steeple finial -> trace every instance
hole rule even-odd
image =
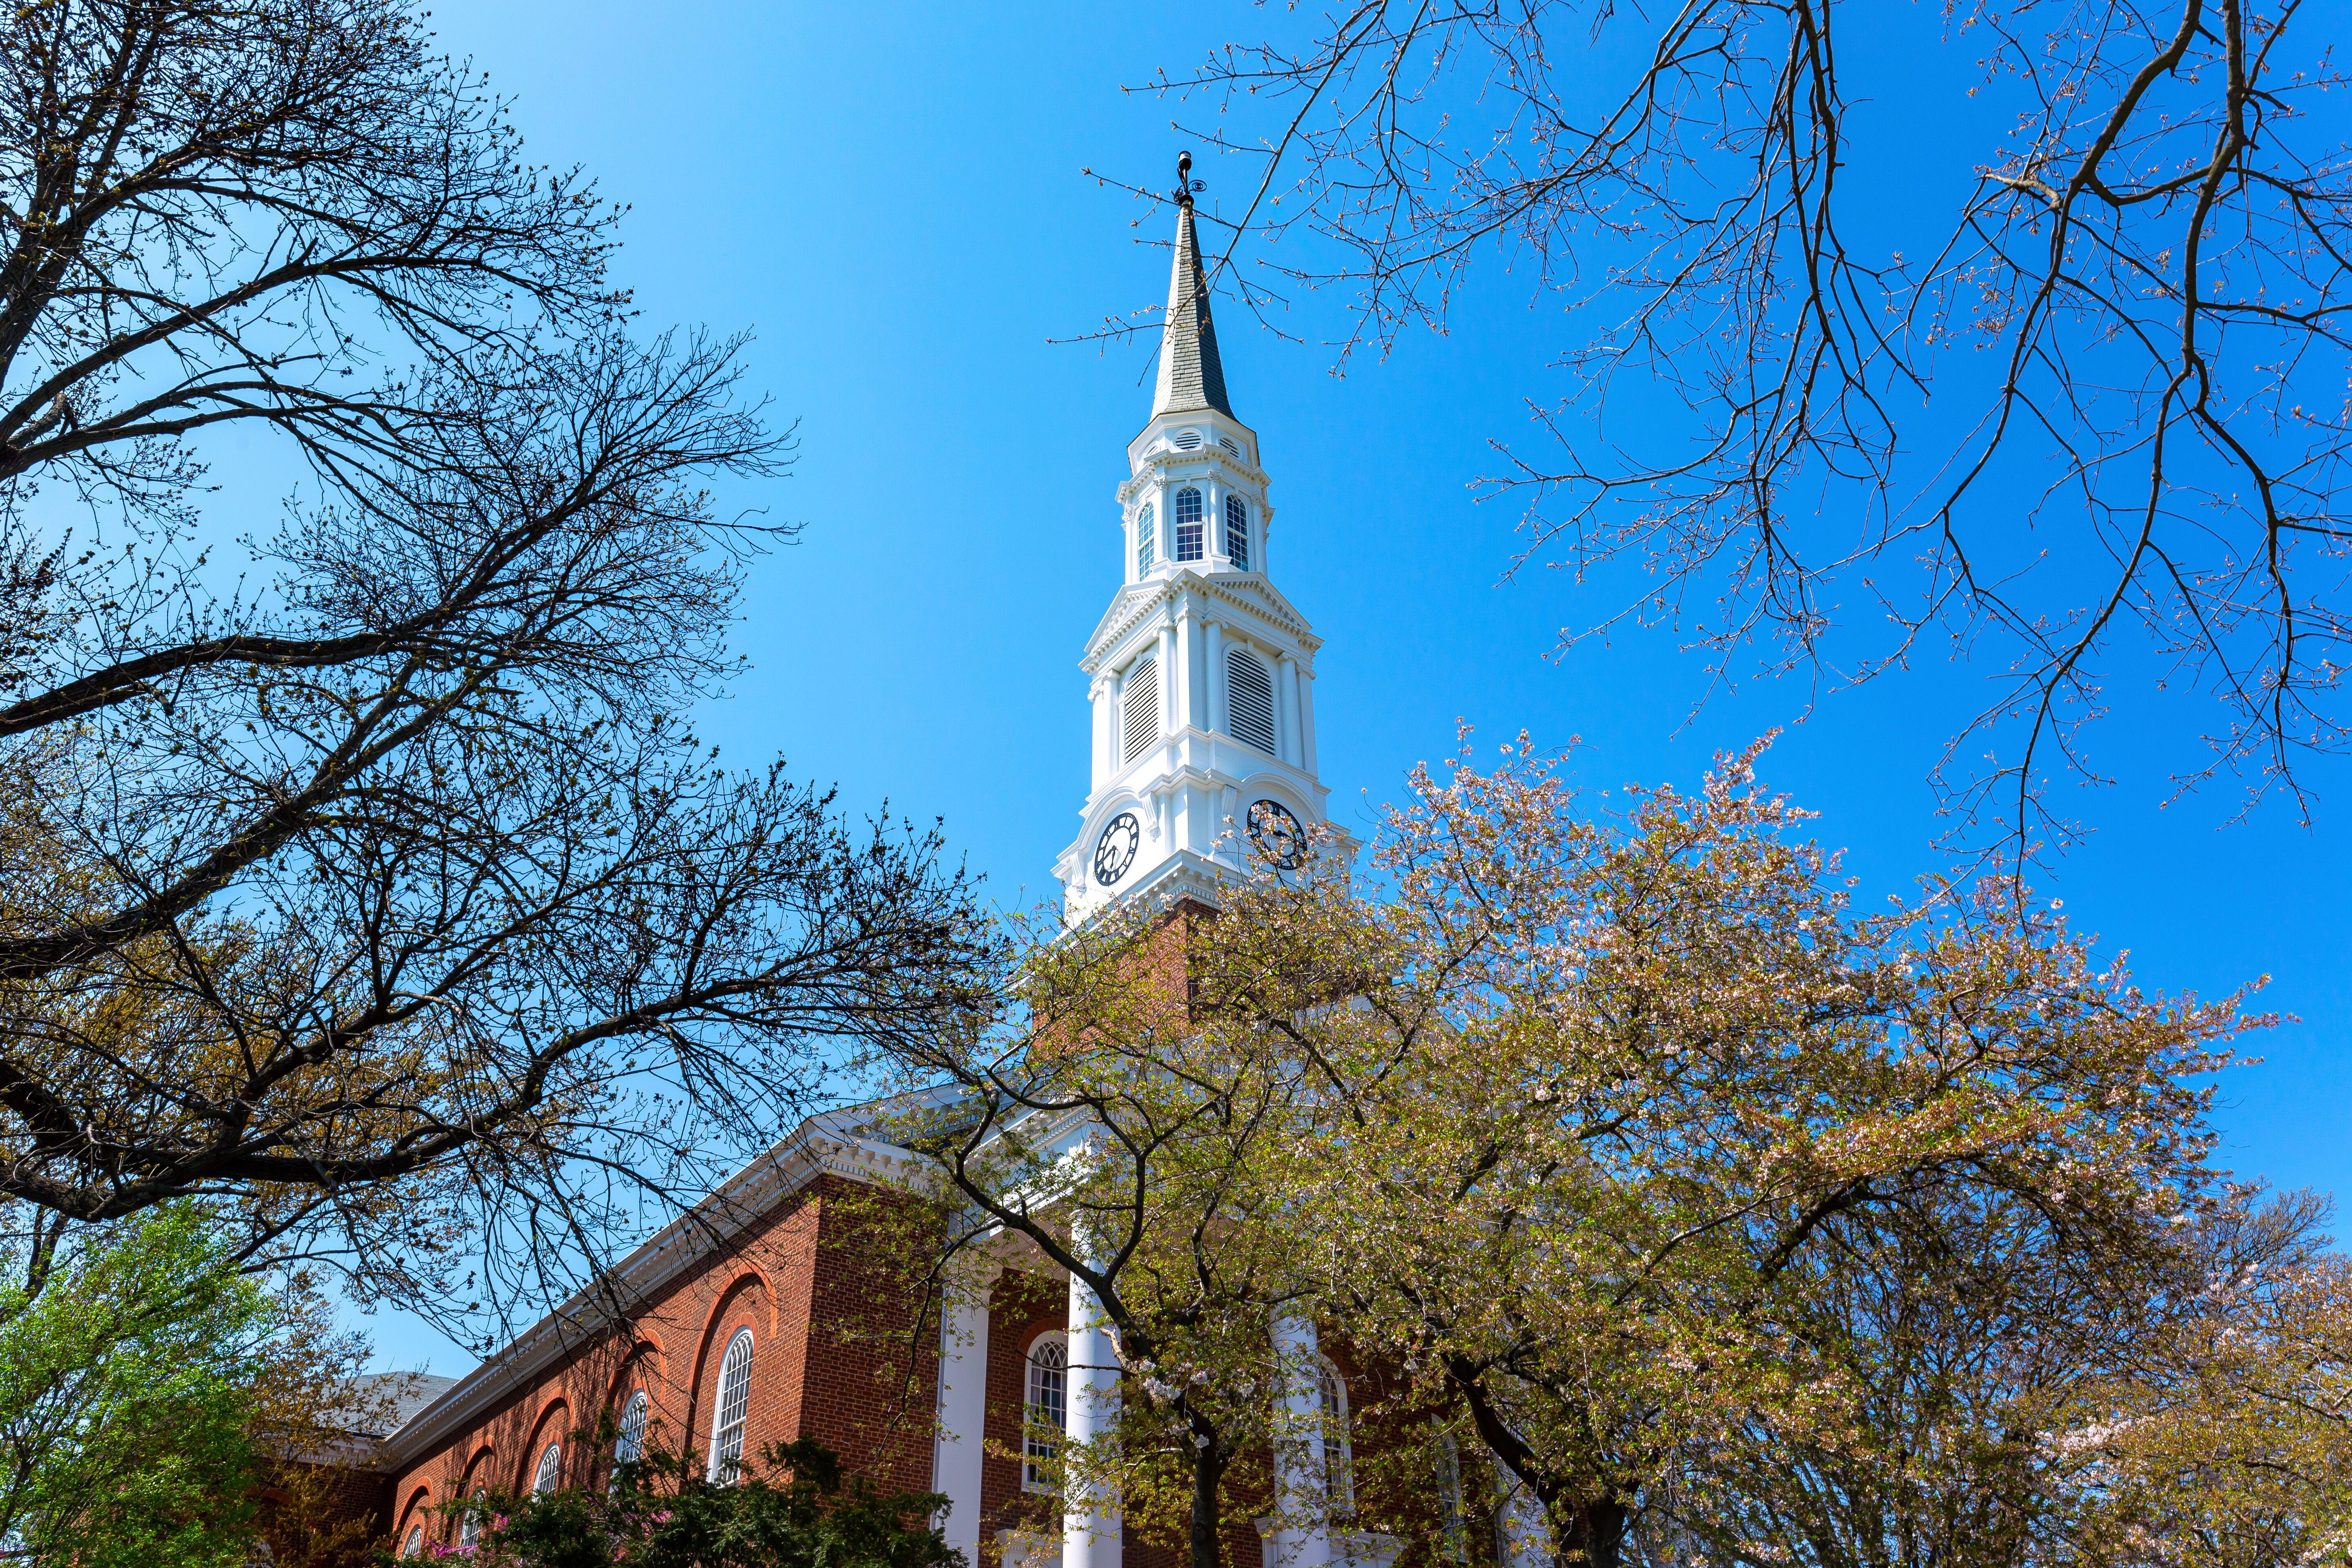
[[[1178,157],[1178,226],[1170,297],[1165,318],[1153,416],[1207,408],[1234,417],[1228,402],[1211,315],[1208,286],[1195,233],[1190,153],[1186,151]]]

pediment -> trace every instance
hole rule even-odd
[[[1087,643],[1089,659],[1131,623],[1136,614],[1164,598],[1166,583],[1144,583],[1126,585],[1113,598]]]
[[[1315,636],[1304,616],[1265,577],[1256,574],[1212,579],[1209,591],[1217,599],[1251,609],[1273,626],[1293,637],[1310,651],[1320,647],[1320,639]]]
[[[1119,643],[1140,620],[1188,592],[1208,601],[1252,615],[1271,629],[1290,638],[1310,655],[1321,646],[1302,614],[1261,574],[1220,574],[1213,577],[1188,570],[1151,582],[1126,585],[1116,595],[1087,641],[1087,653],[1080,667],[1091,672],[1104,654]]]

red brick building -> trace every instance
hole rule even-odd
[[[1066,1514],[1023,1458],[1024,1411],[1048,1411],[1075,1437],[1090,1434],[1118,1394],[1118,1356],[1086,1293],[1038,1258],[973,1282],[927,1331],[910,1289],[874,1261],[875,1176],[904,1156],[846,1114],[811,1122],[622,1263],[611,1279],[544,1321],[426,1405],[384,1440],[389,1489],[380,1500],[390,1540],[406,1552],[452,1535],[446,1504],[477,1492],[600,1484],[615,1458],[652,1436],[713,1471],[771,1443],[814,1437],[887,1489],[947,1494],[946,1534],[975,1568],[1058,1561],[1059,1568],[1177,1568],[1180,1543],[1128,1540],[1116,1515]],[[1093,714],[1092,783],[1079,833],[1055,865],[1073,921],[1131,899],[1211,900],[1250,847],[1285,861],[1327,817],[1316,762],[1312,684],[1318,638],[1269,576],[1271,509],[1257,434],[1233,415],[1218,353],[1189,194],[1181,190],[1171,290],[1152,415],[1128,449],[1130,476],[1116,491],[1121,583],[1083,656]],[[1319,1350],[1311,1321],[1269,1323],[1285,1365],[1301,1369],[1282,1399],[1317,1432],[1272,1484],[1328,1488],[1349,1467],[1320,1433],[1342,1444],[1365,1378]],[[1404,1542],[1341,1529],[1254,1533],[1244,1526],[1226,1543],[1236,1568],[1312,1568],[1334,1563],[1388,1568]],[[615,1435],[590,1445],[574,1436],[602,1427]],[[1459,1520],[1459,1496],[1435,1502]]]
[[[618,1265],[610,1287],[634,1305],[620,1331],[592,1327],[611,1321],[603,1294],[584,1293],[422,1405],[382,1442],[377,1494],[364,1500],[386,1523],[384,1541],[404,1554],[467,1543],[467,1528],[442,1506],[475,1494],[602,1485],[618,1458],[654,1440],[713,1472],[771,1444],[814,1436],[887,1489],[943,1492],[952,1500],[943,1530],[971,1564],[1180,1568],[1181,1541],[1126,1541],[1117,1520],[1069,1516],[1023,1459],[1024,1420],[1036,1409],[1080,1431],[1089,1386],[1116,1390],[1116,1359],[1087,1292],[1041,1261],[999,1270],[925,1329],[917,1286],[875,1262],[870,1228],[902,1152],[863,1134],[853,1112],[815,1119]],[[1335,1562],[1389,1568],[1405,1543],[1387,1536],[1342,1531],[1255,1534],[1244,1527],[1226,1544],[1237,1568],[1307,1568]],[[1273,1324],[1327,1370],[1320,1396],[1344,1430],[1354,1376],[1315,1349],[1311,1323]]]
[[[886,1485],[923,1491],[931,1485],[928,1400],[936,1379],[936,1354],[913,1365],[900,1408],[887,1410],[877,1376],[877,1338],[912,1321],[907,1290],[862,1266],[856,1229],[836,1213],[845,1184],[856,1185],[854,1145],[811,1123],[625,1259],[604,1287],[566,1304],[441,1394],[384,1440],[391,1537],[404,1548],[446,1534],[435,1509],[478,1489],[509,1492],[602,1482],[614,1456],[588,1451],[577,1436],[609,1421],[632,1443],[657,1441],[676,1452],[748,1458],[767,1444],[814,1436]],[[629,1302],[625,1330],[611,1330],[613,1299]]]

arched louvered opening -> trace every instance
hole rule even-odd
[[[1236,739],[1271,755],[1276,752],[1275,711],[1272,681],[1266,666],[1255,655],[1241,647],[1227,650],[1226,664],[1230,733]]]
[[[1160,696],[1157,660],[1145,660],[1129,674],[1120,709],[1122,765],[1130,763],[1145,754],[1160,735]]]
[[[724,1484],[733,1481],[740,1469],[748,1416],[749,1394],[754,1340],[751,1329],[739,1330],[727,1347],[719,1376],[707,1477],[710,1481]]]
[[[1056,1450],[1058,1435],[1066,1429],[1067,1365],[1066,1335],[1057,1331],[1039,1335],[1026,1357],[1026,1420],[1024,1424],[1024,1487],[1030,1491],[1053,1490],[1049,1468]]]
[[[1225,553],[1236,569],[1246,570],[1250,568],[1251,557],[1247,505],[1238,495],[1228,495],[1225,503]]]
[[[1147,502],[1139,512],[1136,527],[1136,558],[1138,577],[1149,574],[1156,561],[1156,532],[1155,508]]]
[[[1202,556],[1204,541],[1203,501],[1200,489],[1188,487],[1178,491],[1174,499],[1173,521],[1175,525],[1174,559],[1179,563],[1201,560]]]

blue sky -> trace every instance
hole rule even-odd
[[[1080,170],[1160,186],[1180,145],[1168,103],[1119,88],[1298,17],[1274,6],[632,6],[570,0],[438,12],[440,39],[510,95],[535,161],[583,163],[630,212],[621,267],[647,322],[753,328],[752,378],[782,419],[799,418],[803,454],[790,479],[730,489],[725,503],[805,524],[801,542],[754,564],[737,644],[752,670],[705,726],[745,766],[782,752],[799,774],[840,783],[845,800],[944,820],[952,843],[1008,901],[1042,897],[1087,789],[1087,708],[1076,658],[1119,577],[1116,504],[1125,443],[1149,414],[1148,348],[1051,346],[1164,293],[1163,221]],[[1551,745],[1582,737],[1578,775],[1596,790],[1633,780],[1695,784],[1713,752],[1783,724],[1765,776],[1822,815],[1818,830],[1876,893],[1938,867],[1927,773],[1949,731],[1948,712],[1981,701],[1985,669],[1928,662],[1897,680],[1819,700],[1798,681],[1743,683],[1691,711],[1707,679],[1669,633],[1633,633],[1552,658],[1559,628],[1597,614],[1559,574],[1499,581],[1517,546],[1511,501],[1476,502],[1468,483],[1493,465],[1487,441],[1528,434],[1523,399],[1566,330],[1553,304],[1494,269],[1442,335],[1415,335],[1389,358],[1330,374],[1337,302],[1307,300],[1286,324],[1307,342],[1284,342],[1222,307],[1219,324],[1234,408],[1260,432],[1274,491],[1273,576],[1326,638],[1317,681],[1318,746],[1335,815],[1362,822],[1415,762],[1446,754],[1459,717],[1496,742],[1523,726]],[[2347,908],[2352,796],[2343,767],[2316,769],[2321,820],[2308,832],[2276,810],[2233,827],[2229,789],[2163,806],[2179,727],[2206,718],[2191,700],[2131,690],[2096,742],[2117,784],[2074,803],[2099,830],[2041,884],[2156,987],[2215,993],[2269,973],[2266,1004],[2301,1017],[2254,1046],[2267,1059],[2225,1081],[2226,1164],[2284,1185],[2352,1189],[2344,1138]],[[471,1360],[420,1326],[384,1316],[367,1321],[386,1363],[456,1373]],[[1964,179],[1969,150],[1928,121],[1898,131],[1933,178]],[[1204,207],[1244,196],[1244,171],[1203,159]]]

